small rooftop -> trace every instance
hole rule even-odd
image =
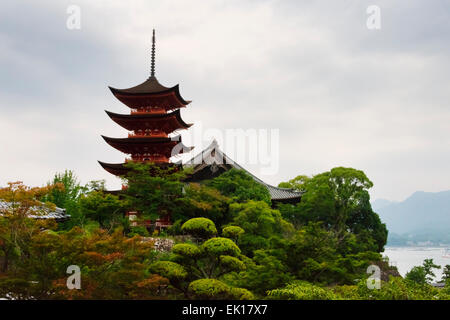
[[[53,210],[43,205],[41,206],[30,207],[30,211],[34,213],[28,215],[29,218],[40,219],[54,219],[58,221],[68,220],[71,216],[66,213],[66,209],[59,208],[57,207]],[[10,202],[6,202],[0,199],[0,215],[3,215],[6,210],[10,210],[12,205]]]

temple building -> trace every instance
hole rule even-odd
[[[183,168],[192,168],[192,172],[187,180],[190,182],[199,182],[216,177],[224,172],[233,168],[244,171],[252,177],[257,182],[267,188],[271,197],[272,203],[274,206],[279,203],[289,203],[294,204],[300,202],[302,193],[291,189],[275,187],[266,183],[249,172],[242,167],[220,150],[219,145],[215,139],[211,144],[200,153],[183,164]]]
[[[169,88],[160,84],[155,76],[155,31],[153,30],[152,44],[151,67],[150,77],[139,85],[126,89],[118,89],[109,87],[113,95],[130,109],[130,114],[119,114],[106,111],[108,116],[119,125],[129,131],[127,138],[114,138],[102,136],[105,141],[114,148],[128,155],[124,163],[112,164],[99,161],[100,165],[107,171],[118,176],[124,175],[127,170],[124,165],[127,161],[150,162],[165,165],[169,164],[171,156],[176,156],[182,153],[191,151],[193,147],[187,147],[182,144],[181,135],[169,136],[179,130],[186,129],[192,125],[184,122],[180,114],[180,109],[186,107],[191,101],[184,100],[180,94],[178,85]]]
[[[179,161],[174,163],[171,158],[182,153],[190,152],[194,147],[187,147],[182,144],[180,135],[175,135],[179,130],[188,129],[192,125],[183,121],[180,110],[188,105],[191,101],[185,100],[180,94],[178,85],[171,87],[166,87],[160,84],[155,76],[155,32],[153,29],[151,60],[151,68],[150,77],[139,85],[126,89],[118,89],[109,87],[113,95],[131,110],[129,114],[118,114],[106,110],[107,115],[116,123],[128,131],[128,136],[123,138],[102,137],[112,147],[128,155],[123,163],[107,163],[99,161],[100,165],[107,171],[117,176],[124,176],[128,170],[124,165],[129,161],[152,162],[163,166],[172,165],[183,167],[189,167],[193,169],[186,182],[199,182],[213,178],[232,168],[246,171],[253,179],[267,188],[271,196],[273,204],[280,203],[296,203],[300,201],[302,193],[288,189],[275,187],[267,184],[247,171],[223,153],[214,139],[212,144],[190,160],[183,164]],[[161,220],[155,224],[161,223],[166,226],[171,221]],[[129,211],[128,216],[138,214]],[[121,193],[118,190],[111,193]]]

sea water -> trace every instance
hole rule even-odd
[[[400,274],[403,276],[415,266],[419,266],[422,265],[425,259],[433,259],[434,264],[441,266],[441,269],[435,269],[433,270],[436,276],[434,282],[441,280],[442,274],[442,270],[445,265],[450,265],[450,252],[449,248],[441,247],[386,247],[382,255],[388,257],[391,265],[396,266]]]

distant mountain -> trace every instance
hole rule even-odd
[[[392,202],[383,199],[379,199],[372,202],[373,210],[378,213],[382,221],[386,224],[389,231],[389,235],[388,244],[423,244],[434,245],[442,243],[450,244],[450,190],[439,192],[426,192],[420,191],[416,192],[402,202]]]
[[[372,207],[373,210],[376,211],[380,209],[385,207],[394,203],[397,203],[392,201],[384,199],[376,199],[371,203]]]

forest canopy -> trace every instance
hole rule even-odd
[[[448,265],[442,280],[448,286],[438,290],[430,285],[433,268],[439,267],[428,261],[410,271],[404,280],[382,255],[389,231],[371,207],[369,189],[374,185],[362,171],[351,168],[338,167],[313,176],[299,175],[279,185],[304,192],[298,204],[272,203],[268,190],[244,171],[230,170],[215,178],[201,183],[187,183],[184,179],[188,173],[181,170],[163,169],[150,164],[131,163],[128,175],[124,177],[125,190],[117,194],[106,191],[104,181],[92,181],[82,186],[72,171],[58,173],[43,187],[27,187],[18,181],[0,189],[0,201],[11,204],[0,211],[0,298],[13,299],[340,299],[449,299]],[[36,208],[44,206],[50,209],[65,208],[70,219],[63,221],[31,218]],[[381,289],[376,292],[369,291],[366,284],[370,264],[381,269]],[[71,290],[67,285],[67,268],[74,265],[80,268],[81,290]],[[169,216],[173,224],[168,228],[155,228],[155,221]],[[132,222],[126,214],[132,211],[136,218]]]

